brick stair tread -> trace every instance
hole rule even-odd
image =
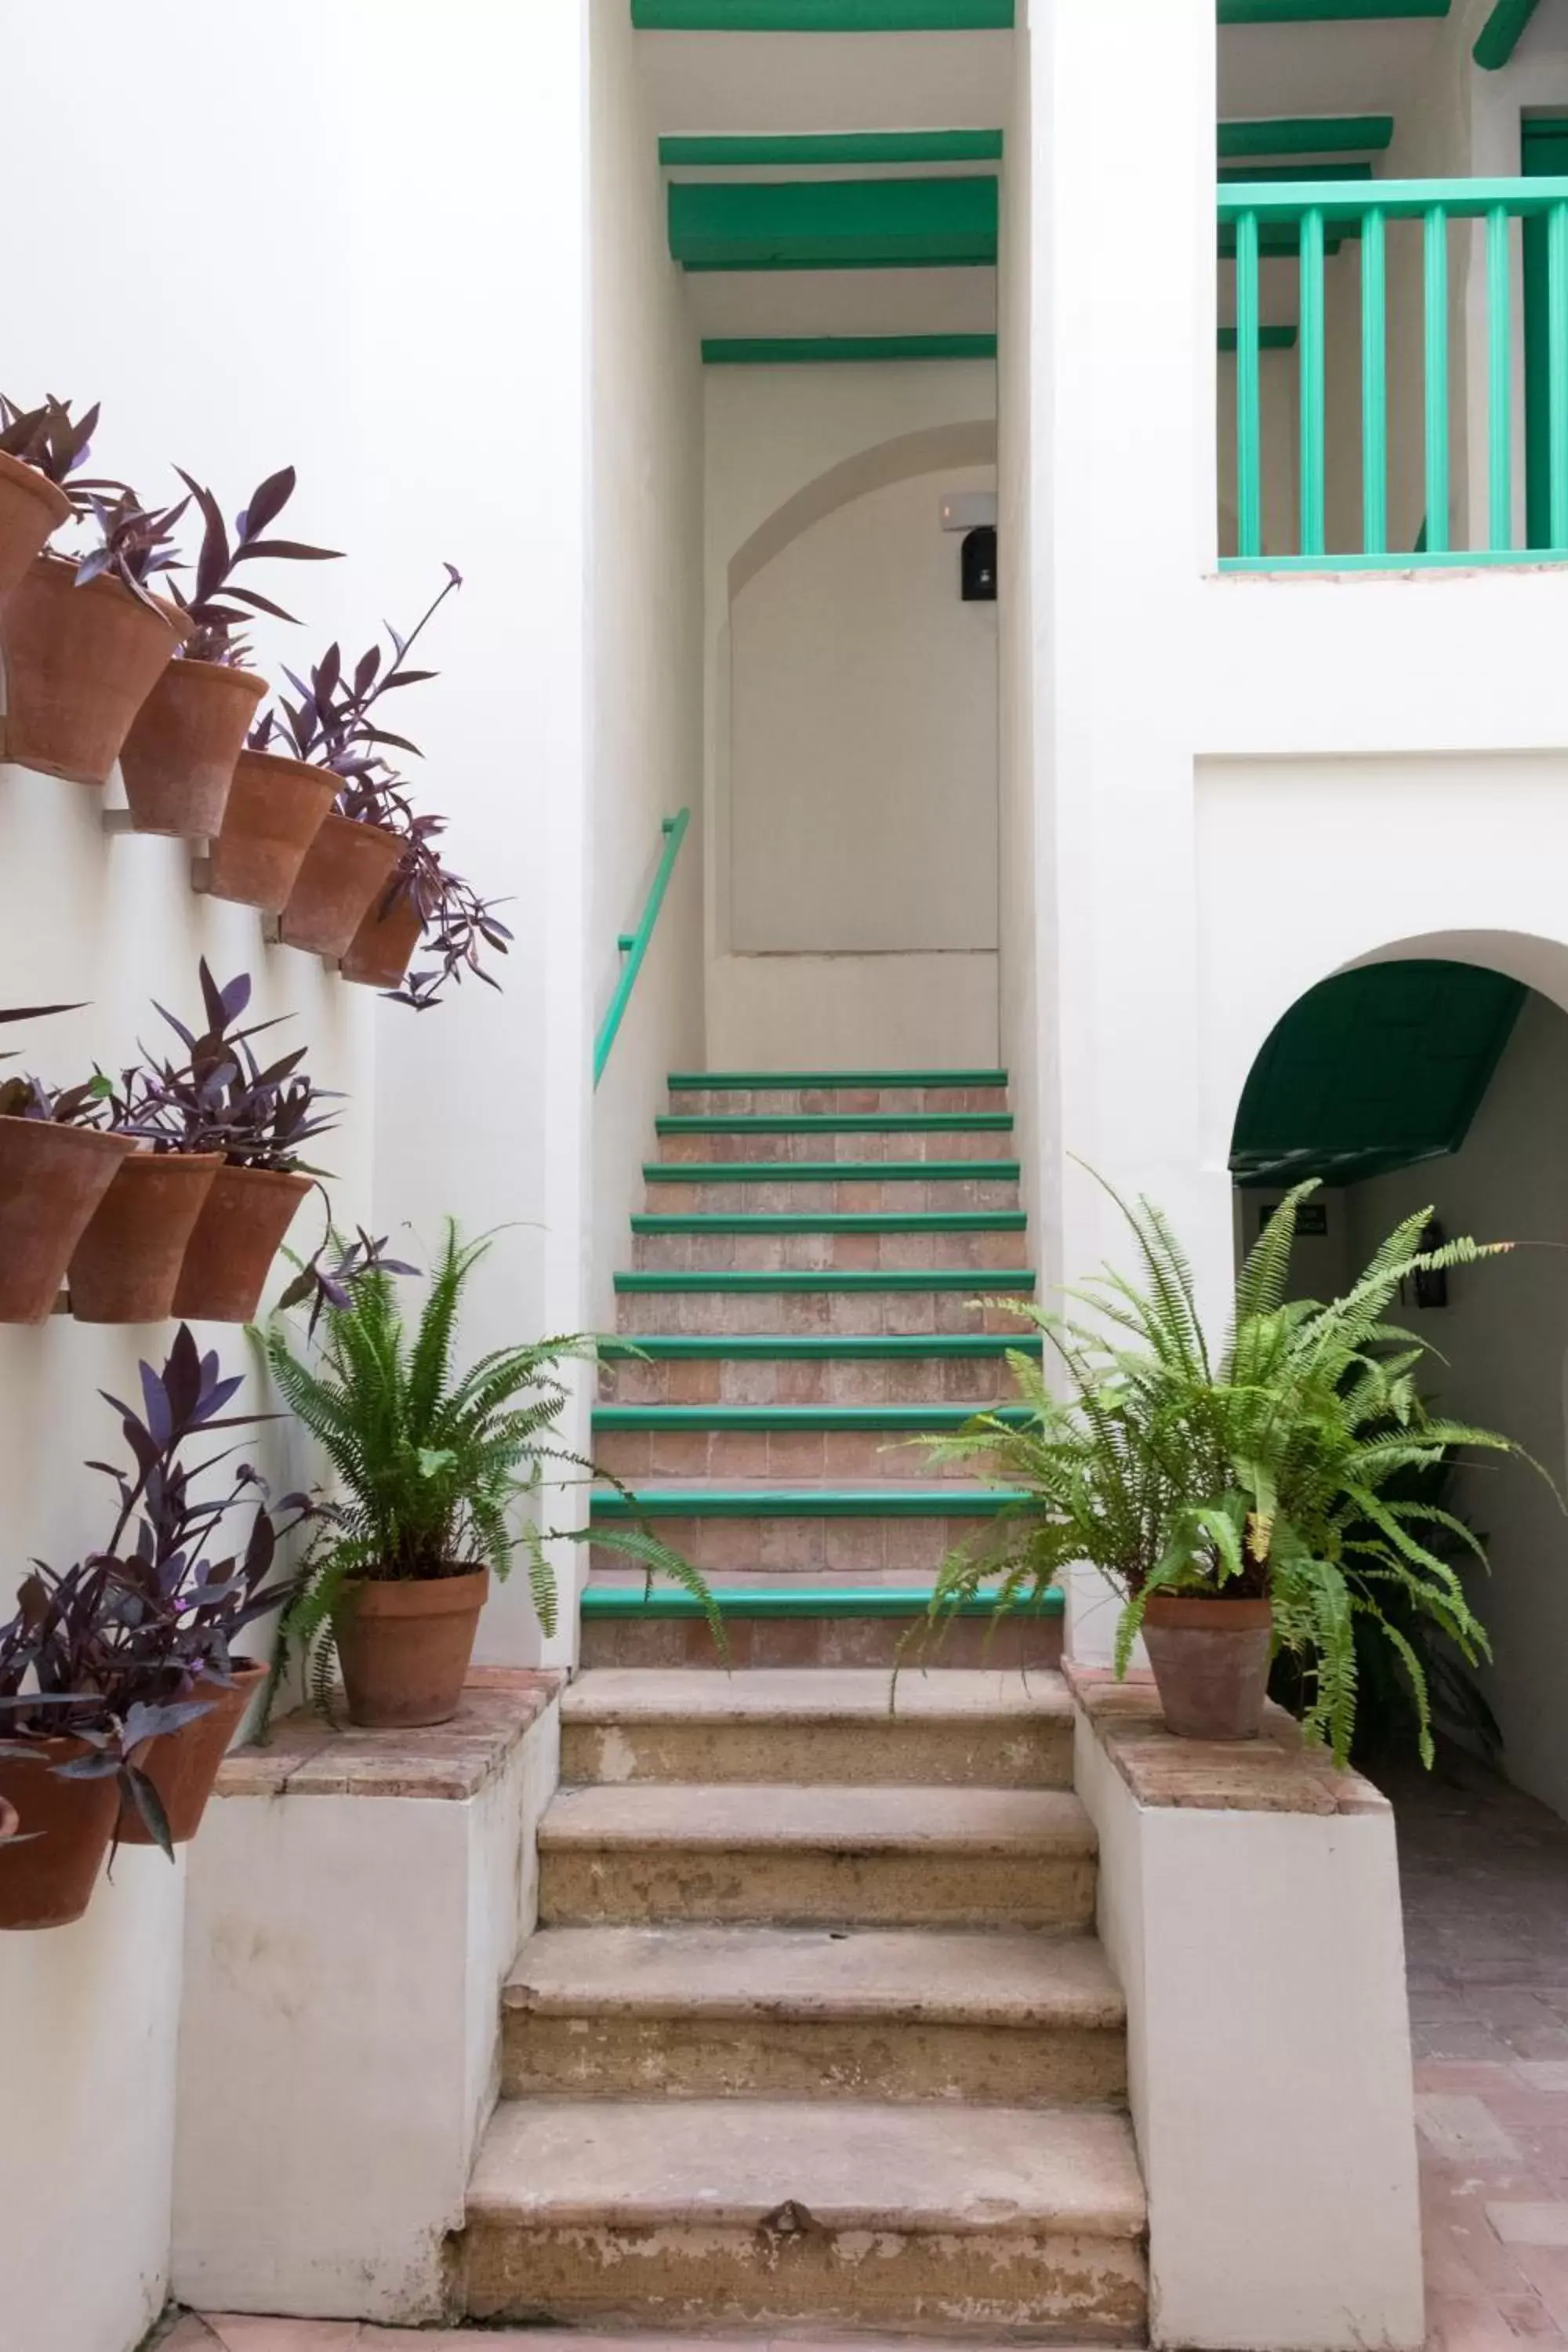
[[[1077,1857],[1096,1852],[1094,1827],[1079,1800],[1068,1791],[932,1787],[657,1782],[562,1788],[545,1812],[539,1830],[539,1851],[780,1852]]]
[[[904,2021],[934,2024],[1121,2031],[1126,2004],[1100,1946],[1093,1937],[1021,1930],[852,1929],[640,1925],[542,1928],[524,1947],[502,1996],[507,2010],[561,2017],[632,2014],[642,2019]]]
[[[482,2139],[468,2197],[469,2219],[541,2229],[691,2225],[752,2230],[792,2200],[826,2230],[975,2235],[1062,2232],[1113,2240],[1136,2240],[1145,2228],[1146,2206],[1129,2125],[1120,2115],[1078,2109],[910,2106],[856,2103],[501,2101]]]
[[[1056,1673],[952,1670],[924,1675],[912,1669],[899,1678],[896,1712],[889,1712],[889,1674],[885,1668],[802,1668],[757,1669],[742,1677],[705,1669],[595,1668],[583,1673],[562,1696],[563,1721],[600,1725],[674,1723],[816,1726],[908,1721],[927,1726],[1005,1718],[1012,1722],[1071,1723],[1073,1706],[1063,1678]]]

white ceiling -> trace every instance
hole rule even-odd
[[[1321,114],[1400,113],[1408,110],[1448,27],[1442,20],[1404,20],[1225,27],[1219,37],[1219,111],[1222,119]]]
[[[638,63],[658,134],[796,132],[879,130],[994,128],[1005,120],[1006,93],[1015,58],[1015,37],[1009,32],[832,35],[638,32],[635,37]]]
[[[972,268],[687,273],[688,301],[700,333],[705,337],[734,337],[990,333],[995,331],[996,274],[992,268]]]

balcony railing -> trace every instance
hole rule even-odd
[[[1249,570],[1391,568],[1568,562],[1568,177],[1516,180],[1245,182],[1223,186],[1218,199],[1222,259],[1234,256],[1236,384],[1235,555],[1222,555],[1222,568]],[[1456,359],[1479,393],[1484,374],[1486,502],[1454,496],[1452,373]],[[1294,454],[1267,440],[1261,353],[1284,342],[1293,325],[1300,412]],[[1390,544],[1390,413],[1402,447],[1418,436],[1424,451],[1424,518],[1398,547]],[[1472,362],[1463,327],[1478,305],[1454,303],[1450,223],[1477,223],[1470,259],[1484,279],[1485,352]],[[1359,322],[1334,289],[1339,335],[1331,350],[1326,260],[1344,247],[1360,250]],[[1272,537],[1279,541],[1278,480],[1294,455],[1295,545],[1265,549],[1265,468],[1274,488]],[[1390,286],[1397,266],[1401,316],[1415,345],[1390,398]],[[1264,320],[1265,265],[1271,279],[1295,278],[1298,320]],[[1336,387],[1352,384],[1331,445],[1330,356]],[[1354,377],[1359,363],[1359,535],[1355,530]],[[1527,519],[1521,456],[1528,447],[1531,480]]]

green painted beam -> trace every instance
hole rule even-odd
[[[905,1431],[933,1433],[962,1429],[981,1411],[1011,1425],[1025,1425],[1031,1416],[1026,1405],[1008,1404],[933,1404],[847,1406],[601,1405],[594,1410],[593,1424],[596,1432],[737,1431],[742,1432],[862,1432]]]
[[[1023,1211],[956,1211],[915,1213],[701,1213],[688,1214],[635,1213],[630,1220],[632,1233],[647,1235],[855,1234],[964,1233],[1026,1230],[1026,1217]]]
[[[710,168],[803,167],[1000,161],[1004,152],[1004,132],[996,129],[810,134],[693,136],[664,136],[658,142],[659,163],[666,167]]]
[[[998,193],[994,175],[936,178],[672,184],[667,191],[671,256],[690,271],[742,271],[994,266],[997,251]]]
[[[1391,143],[1395,122],[1391,115],[1369,114],[1344,116],[1302,116],[1222,121],[1218,129],[1218,155],[1223,159],[1358,152],[1386,150]]]
[[[643,1179],[651,1184],[874,1181],[878,1182],[976,1181],[1019,1181],[1022,1163],[1010,1160],[918,1161],[644,1163]]]
[[[1032,1500],[1029,1490],[964,1485],[955,1481],[933,1480],[914,1489],[893,1486],[840,1489],[823,1487],[642,1487],[625,1493],[614,1488],[593,1489],[590,1514],[595,1521],[626,1520],[639,1517],[749,1518],[757,1517],[911,1518],[994,1517]]]
[[[1510,63],[1521,38],[1537,11],[1538,0],[1497,0],[1473,47],[1474,61],[1484,69],[1497,70]]]
[[[599,1362],[868,1362],[982,1361],[993,1366],[1012,1354],[1044,1359],[1043,1334],[1020,1323],[1018,1332],[884,1334],[821,1332],[751,1334],[740,1333],[605,1334],[595,1341]]]
[[[1274,25],[1278,24],[1381,21],[1441,18],[1449,15],[1450,0],[1218,0],[1218,20],[1221,26]]]
[[[852,34],[915,31],[966,31],[1013,28],[1015,0],[632,0],[632,23],[636,29],[656,31],[782,32]]]
[[[704,365],[725,366],[826,365],[970,361],[993,362],[998,354],[995,335],[955,333],[881,337],[710,338],[702,340],[701,355]]]
[[[914,1111],[870,1114],[660,1114],[655,1120],[658,1134],[687,1135],[708,1133],[805,1133],[1010,1131],[1014,1122],[1009,1113],[938,1113]]]
[[[773,1072],[673,1072],[667,1076],[668,1090],[745,1091],[816,1088],[921,1087],[963,1088],[1005,1088],[1009,1081],[1006,1071],[998,1069],[936,1069],[887,1070],[798,1070]]]
[[[1029,1269],[929,1268],[853,1270],[814,1269],[776,1271],[743,1270],[638,1270],[616,1272],[613,1285],[617,1293],[798,1293],[889,1291],[1033,1292],[1037,1276]]]
[[[1275,324],[1260,326],[1257,341],[1260,350],[1293,350],[1298,344],[1298,328],[1294,325]],[[1220,352],[1234,353],[1237,348],[1237,330],[1234,327],[1222,327],[1218,330],[1217,347]]]
[[[927,1616],[935,1588],[929,1585],[867,1588],[807,1586],[784,1588],[759,1586],[755,1588],[715,1587],[712,1596],[724,1619],[915,1618]],[[699,1619],[706,1614],[700,1600],[680,1589],[657,1587],[650,1592],[643,1585],[603,1586],[589,1584],[579,1597],[584,1617],[612,1620]],[[1021,1601],[1008,1615],[1055,1618],[1064,1613],[1064,1597],[1054,1588],[1034,1601]],[[984,1593],[943,1610],[943,1617],[981,1618],[994,1614],[994,1601]]]

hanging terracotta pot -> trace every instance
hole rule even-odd
[[[1227,1599],[1162,1594],[1150,1601],[1143,1618],[1143,1636],[1168,1728],[1179,1738],[1232,1742],[1257,1738],[1265,1705],[1271,1643],[1272,1611],[1268,1599]]]
[[[384,891],[403,853],[404,843],[388,829],[329,813],[307,852],[280,922],[280,937],[288,945],[334,959],[342,958],[352,945],[362,921]]]
[[[72,517],[71,500],[41,472],[7,453],[0,452],[0,602],[4,601],[41,551],[48,537]]]
[[[374,905],[360,924],[342,961],[342,975],[346,981],[384,989],[397,988],[405,979],[423,933],[423,921],[412,891],[400,891],[388,908],[383,901]]]
[[[218,1170],[198,1215],[187,1246],[172,1307],[174,1316],[194,1321],[247,1322],[255,1318],[270,1268],[301,1201],[312,1187],[313,1179],[300,1174],[225,1166]]]
[[[180,658],[170,662],[139,711],[121,752],[121,766],[134,831],[205,840],[220,831],[237,760],[258,704],[268,689],[266,679],[242,667]]]
[[[229,1687],[207,1677],[197,1683],[192,1697],[211,1700],[205,1713],[174,1730],[152,1738],[137,1759],[141,1769],[151,1779],[163,1803],[174,1844],[188,1843],[196,1834],[225,1755],[250,1698],[266,1680],[269,1669],[264,1664],[236,1659]],[[134,1804],[121,1801],[115,1835],[121,1844],[146,1845],[154,1843]]]
[[[88,785],[104,784],[140,708],[184,636],[188,625],[174,605],[145,603],[117,580],[104,574],[78,588],[72,562],[45,554],[34,560],[0,610],[0,649],[5,667],[7,703],[5,723],[5,758],[12,762]]]
[[[68,1280],[73,1318],[83,1322],[124,1324],[154,1322],[169,1318],[191,1234],[223,1161],[222,1155],[134,1152],[121,1164],[69,1259]]]
[[[457,1714],[489,1585],[488,1570],[470,1570],[458,1565],[448,1576],[432,1580],[354,1581],[345,1585],[333,1615],[333,1628],[351,1721],[367,1728],[405,1728],[443,1723]]]
[[[247,749],[239,753],[220,830],[209,842],[209,894],[279,915],[286,906],[306,855],[340,788],[340,780],[327,772],[289,758]]]
[[[61,1778],[51,1767],[88,1752],[82,1740],[64,1736],[28,1743],[37,1752],[25,1757],[0,1753],[0,1802],[16,1809],[21,1834],[15,1842],[0,1845],[0,1929],[41,1929],[68,1925],[86,1912],[110,1844],[119,1808],[118,1782],[113,1776],[86,1780]]]
[[[131,1138],[38,1119],[0,1116],[0,1323],[39,1324],[51,1315],[75,1247],[121,1164],[134,1148]]]

